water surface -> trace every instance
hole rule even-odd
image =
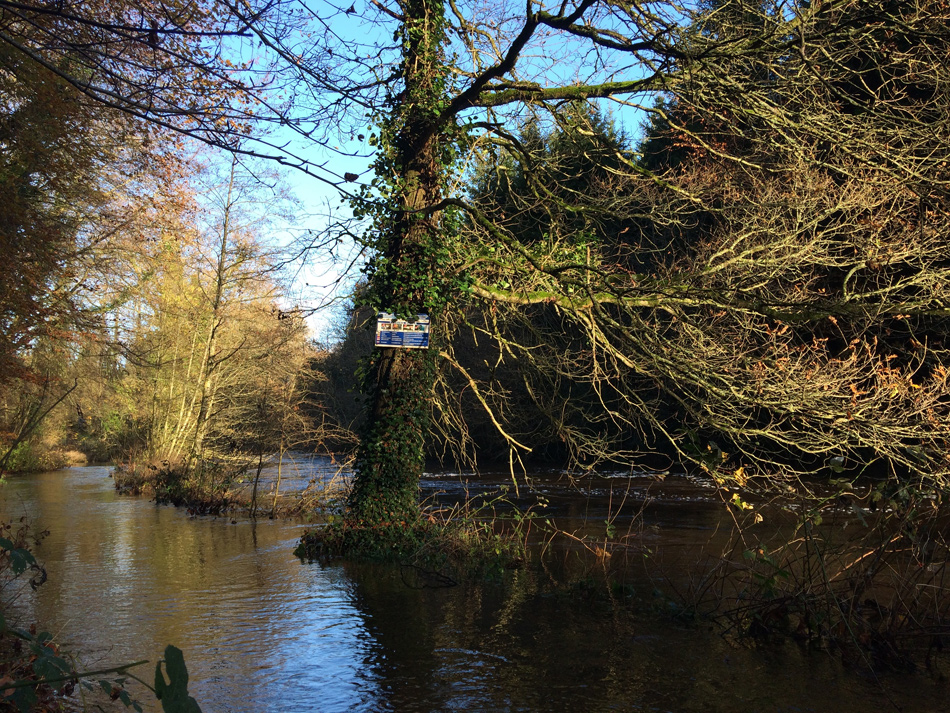
[[[0,492],[7,519],[28,515],[36,528],[50,530],[36,552],[48,569],[48,581],[35,592],[16,582],[1,593],[23,625],[36,620],[93,667],[145,658],[155,661],[169,642],[184,650],[191,678],[190,689],[206,713],[233,711],[640,711],[702,712],[886,711],[949,711],[944,688],[923,675],[870,678],[843,667],[831,654],[805,652],[792,643],[750,649],[734,646],[703,626],[681,626],[653,615],[649,598],[620,613],[581,592],[555,594],[527,572],[514,572],[503,582],[423,589],[415,573],[397,567],[303,564],[291,555],[304,524],[284,521],[189,517],[185,511],[115,494],[107,467],[85,467],[10,479]],[[645,513],[643,535],[657,548],[667,541],[682,553],[714,536],[717,524],[713,502],[687,483],[670,483]],[[593,505],[552,482],[547,486],[552,512],[579,517]],[[430,476],[427,490],[460,490],[459,477]],[[590,498],[612,497],[609,484]]]

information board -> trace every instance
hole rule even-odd
[[[416,321],[397,319],[394,314],[382,312],[378,314],[375,342],[376,346],[385,347],[412,348],[429,348],[430,321],[427,314],[419,314]]]

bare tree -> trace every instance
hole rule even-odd
[[[946,317],[941,295],[946,283],[939,236],[944,232],[947,12],[945,3],[806,2],[787,4],[724,2],[701,8],[669,1],[627,4],[589,0],[549,5],[407,0],[354,6],[236,3],[206,7],[200,32],[169,10],[152,18],[92,23],[87,10],[52,18],[84,33],[110,31],[143,58],[155,52],[182,62],[147,71],[100,59],[108,42],[86,42],[99,52],[81,66],[110,69],[108,90],[78,83],[83,91],[150,119],[225,146],[257,120],[283,124],[300,138],[332,151],[334,131],[365,138],[375,149],[374,177],[359,187],[354,210],[370,221],[360,240],[371,255],[365,304],[407,316],[424,312],[432,316],[439,343],[429,351],[378,349],[369,370],[370,407],[350,507],[350,524],[376,527],[411,521],[438,368],[463,364],[452,355],[450,328],[462,308],[501,312],[512,325],[523,313],[552,312],[572,337],[566,344],[535,330],[538,341],[525,343],[517,333],[486,329],[504,355],[539,368],[554,387],[580,380],[603,408],[598,422],[620,430],[643,424],[672,442],[684,456],[690,432],[719,472],[725,451],[704,441],[706,433],[724,433],[747,455],[732,472],[769,464],[771,447],[814,456],[857,457],[868,448],[928,479],[947,471],[944,432],[924,424],[944,422],[943,346],[910,345],[921,324]],[[613,169],[624,200],[600,188],[598,199],[533,182],[537,200],[561,231],[544,241],[527,241],[467,198],[468,166],[500,148],[531,162],[514,129],[530,116],[547,125],[556,123],[566,103],[603,99],[658,115],[689,160],[674,167],[655,167],[621,153]],[[626,210],[644,227],[641,241],[628,236],[609,246],[581,240],[576,217]],[[362,177],[361,167],[338,176],[273,137],[257,136],[268,153],[348,189]],[[46,65],[57,44],[19,40],[8,27],[1,39]],[[609,437],[575,429],[578,454],[603,459]],[[242,55],[232,74],[224,56],[244,39],[260,44],[261,64]],[[907,336],[905,355],[890,358],[879,336],[896,327]],[[680,434],[653,413],[657,393],[685,424]],[[656,234],[690,239],[682,251],[661,260]],[[32,6],[3,21],[35,25],[46,15]],[[135,83],[174,68],[187,80]],[[189,94],[180,115],[171,92],[207,86]],[[203,40],[228,37],[211,51]],[[472,392],[486,391],[470,371]]]
[[[495,305],[492,320],[475,328],[496,343],[499,357],[516,360],[548,383],[542,393],[562,435],[582,461],[629,460],[633,453],[618,446],[632,430],[646,448],[659,436],[673,443],[680,458],[699,462],[722,479],[807,472],[829,466],[863,467],[876,462],[886,471],[943,486],[947,473],[945,308],[942,295],[948,279],[939,196],[946,191],[945,125],[936,108],[945,104],[940,56],[947,48],[940,8],[920,5],[800,8],[796,15],[753,11],[737,24],[724,10],[739,4],[726,2],[711,18],[697,17],[680,39],[682,55],[663,83],[669,100],[651,109],[681,158],[664,166],[617,153],[616,177],[570,203],[543,181],[528,182],[523,209],[552,210],[565,226],[578,215],[627,217],[636,228],[618,242],[592,244],[576,229],[526,243],[504,220],[470,205],[473,233],[465,235],[472,294]],[[532,156],[518,140],[501,136],[502,149],[517,158],[530,180]],[[539,310],[555,319],[560,337],[518,338],[528,327],[537,335]]]

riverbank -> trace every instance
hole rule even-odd
[[[162,504],[169,504],[184,508],[191,515],[222,515],[239,513],[254,517],[279,517],[294,518],[310,512],[331,507],[343,499],[349,472],[330,455],[324,455],[288,452],[276,457],[260,458],[255,461],[206,464],[201,468],[186,469],[183,464],[167,462],[123,463],[116,466],[112,473],[116,488],[121,494],[147,496]]]
[[[89,461],[86,454],[78,450],[67,448],[38,446],[28,441],[24,441],[12,449],[8,455],[2,472],[12,474],[34,473],[55,470],[68,467],[87,465]]]

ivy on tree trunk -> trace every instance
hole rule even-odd
[[[373,307],[411,318],[420,313],[428,313],[437,329],[437,318],[443,303],[443,264],[446,258],[440,215],[431,208],[441,201],[443,176],[450,155],[445,149],[445,128],[439,124],[440,107],[444,105],[446,69],[441,51],[445,40],[443,6],[439,0],[410,0],[403,5],[404,18],[400,29],[403,53],[401,92],[390,99],[390,114],[384,121],[376,175],[393,177],[377,211],[377,257],[370,267],[370,289],[366,299]],[[376,349],[364,384],[371,406],[357,459],[355,484],[349,500],[349,521],[355,526],[402,526],[418,518],[417,491],[424,464],[424,441],[429,423],[430,398],[436,373],[437,349],[403,349],[386,347]]]

